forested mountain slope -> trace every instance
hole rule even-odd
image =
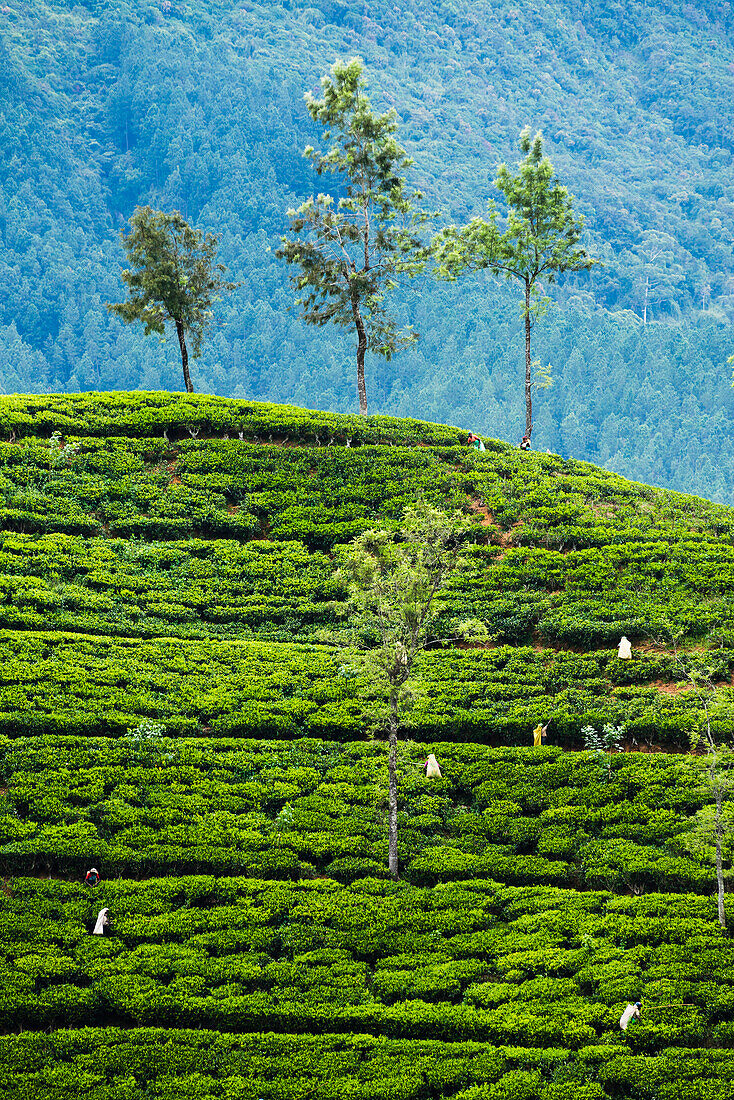
[[[159,393],[0,398],[0,628],[0,1096],[37,1100],[147,1100],[151,1095],[211,1100],[708,1100],[733,1088],[732,948],[716,922],[713,867],[691,830],[710,803],[697,756],[678,754],[704,717],[677,658],[716,680],[709,711],[717,738],[732,739],[734,513],[726,507],[633,483],[585,463],[530,453],[487,439],[484,454],[467,447],[464,430],[418,421],[338,415],[246,401]],[[423,654],[399,740],[399,882],[386,869],[386,748],[378,727],[380,691],[358,664],[371,639],[351,630],[336,569],[345,542],[368,527],[397,525],[407,504],[421,498],[476,518],[464,569],[446,593],[437,629],[450,635],[464,618],[484,620],[492,637],[482,647],[436,646]],[[578,750],[581,726],[624,723],[626,750],[608,758]],[[643,1019],[623,1036],[617,1022],[627,1001],[645,996]],[[530,749],[530,731],[539,718],[552,718],[552,745]],[[440,758],[442,778],[428,780],[417,765],[429,748]],[[635,643],[631,661],[618,660],[615,642],[624,630]],[[90,935],[103,907],[110,913],[111,935]],[[92,864],[103,877],[94,889],[81,881]]]
[[[108,317],[103,305],[121,294],[119,230],[138,202],[176,208],[221,235],[223,257],[244,287],[221,307],[221,325],[194,370],[197,389],[346,411],[354,407],[353,353],[349,337],[307,329],[287,308],[293,301],[283,265],[268,251],[284,228],[284,211],[315,187],[301,149],[317,139],[301,99],[337,56],[363,55],[376,105],[395,104],[426,200],[459,220],[484,209],[497,161],[515,158],[517,135],[525,124],[543,130],[552,160],[587,218],[590,248],[605,262],[589,279],[569,280],[557,291],[557,309],[537,328],[536,353],[555,368],[556,386],[537,400],[537,444],[568,456],[591,459],[637,478],[730,501],[734,472],[730,422],[734,405],[725,361],[732,348],[734,194],[731,181],[731,73],[734,62],[731,13],[726,5],[616,4],[570,0],[516,7],[511,0],[413,0],[396,8],[385,1],[257,4],[66,2],[6,5],[0,13],[0,270],[5,291],[0,302],[0,383],[6,391],[179,387],[177,353]],[[372,360],[368,377],[372,410],[458,422],[515,442],[521,430],[521,347],[516,300],[507,290],[479,278],[448,289],[426,282],[407,306],[422,337],[418,346],[387,364]],[[641,324],[645,295],[649,324]]]

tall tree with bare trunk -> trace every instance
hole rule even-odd
[[[461,546],[477,522],[458,513],[450,515],[425,503],[406,508],[403,521],[397,532],[368,530],[353,540],[344,553],[339,573],[349,592],[349,609],[354,621],[372,628],[377,634],[377,648],[373,651],[376,674],[387,688],[388,778],[388,842],[390,875],[398,879],[398,790],[397,757],[401,710],[405,688],[413,675],[416,658],[431,638],[431,628],[438,612],[440,596],[449,578],[461,565]]]
[[[490,200],[490,220],[477,217],[463,227],[447,226],[435,237],[433,243],[437,276],[452,280],[466,271],[487,270],[494,275],[520,282],[523,295],[522,308],[525,350],[525,433],[529,440],[533,432],[532,391],[535,386],[546,387],[551,383],[549,370],[531,358],[531,333],[534,322],[546,312],[548,300],[541,291],[543,283],[553,283],[561,273],[589,270],[597,261],[589,256],[580,242],[583,230],[583,218],[574,215],[572,197],[556,178],[550,161],[543,153],[542,135],[538,132],[533,139],[527,127],[520,136],[520,150],[525,155],[514,174],[503,164],[498,166],[495,184],[504,197],[508,212],[504,232],[497,224],[497,211]]]
[[[365,92],[362,60],[353,57],[348,63],[336,62],[322,81],[323,98],[305,97],[310,116],[325,128],[324,139],[332,142],[328,151],[304,150],[319,176],[328,172],[340,178],[342,195],[335,200],[330,194],[320,194],[287,213],[291,223],[276,254],[297,269],[290,279],[297,290],[302,319],[320,327],[331,323],[355,331],[359,412],[366,415],[368,410],[364,360],[368,349],[389,360],[396,351],[414,342],[418,335],[408,327],[401,330],[394,316],[385,307],[386,296],[404,279],[412,278],[424,269],[428,255],[419,230],[429,216],[419,208],[420,192],[408,190],[403,174],[413,162],[396,140],[397,116],[394,109],[376,115]]]
[[[194,392],[190,375],[187,335],[191,337],[193,357],[200,357],[203,338],[212,321],[214,304],[223,292],[235,289],[237,284],[224,280],[225,267],[216,261],[218,238],[192,228],[178,210],[168,214],[138,205],[129,221],[129,232],[121,234],[129,266],[120,276],[128,289],[128,300],[122,303],[107,303],[108,311],[118,316],[126,323],[141,321],[146,335],[154,332],[164,336],[167,323],[174,327],[178,339],[186,392]]]

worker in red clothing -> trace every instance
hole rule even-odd
[[[97,869],[93,867],[87,872],[84,880],[85,884],[93,887],[99,884],[101,877]]]

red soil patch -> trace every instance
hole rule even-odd
[[[515,529],[522,527],[524,523],[521,519],[513,523],[509,531],[499,533],[498,541],[500,545],[506,548],[514,548],[515,544],[512,540],[512,536]]]
[[[475,514],[481,517],[480,522],[483,528],[494,528],[493,533],[497,543],[504,548],[510,548],[515,546],[512,540],[512,535],[515,529],[523,526],[523,520],[515,522],[508,531],[502,531],[497,527],[494,515],[478,497],[469,497],[468,501],[471,509]],[[496,562],[501,560],[504,555],[500,554],[495,558]]]
[[[658,680],[651,682],[650,686],[654,687],[660,692],[671,695],[678,695],[692,690],[692,684],[680,684]]]
[[[486,527],[494,525],[494,517],[485,505],[477,497],[469,498],[469,505],[474,512],[482,517],[481,522],[482,527]]]

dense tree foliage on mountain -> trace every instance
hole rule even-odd
[[[353,340],[308,329],[287,307],[292,302],[285,267],[270,251],[285,227],[285,210],[313,194],[312,172],[301,151],[319,138],[302,99],[337,57],[363,56],[376,109],[396,107],[406,148],[416,161],[413,183],[451,219],[461,223],[484,212],[498,161],[511,160],[522,127],[542,130],[554,166],[586,218],[589,248],[605,265],[556,291],[559,308],[537,328],[537,355],[554,367],[558,382],[537,403],[534,445],[601,463],[630,476],[730,500],[734,469],[731,429],[734,402],[725,361],[732,348],[734,196],[731,173],[732,117],[728,100],[734,54],[734,19],[727,4],[558,2],[522,7],[505,0],[413,0],[397,7],[382,0],[286,0],[282,5],[201,1],[140,4],[56,1],[5,7],[0,14],[0,270],[0,386],[9,391],[177,387],[180,379],[177,349],[158,346],[105,314],[103,303],[117,297],[123,256],[117,233],[138,203],[174,210],[220,237],[222,259],[244,287],[228,304],[200,366],[200,389],[340,410],[353,409]],[[416,306],[401,306],[399,320],[421,331],[421,342],[389,365],[367,359],[374,410],[451,421],[517,442],[523,426],[517,400],[523,332],[511,294],[478,276],[458,292],[425,283]]]
[[[549,300],[542,291],[543,285],[552,284],[562,273],[588,271],[597,263],[580,243],[583,232],[583,218],[574,217],[572,198],[555,176],[551,162],[543,153],[543,136],[539,133],[531,140],[528,127],[521,134],[520,149],[525,155],[515,175],[503,164],[499,166],[495,185],[504,197],[508,210],[505,230],[500,232],[495,204],[491,199],[489,220],[477,217],[461,228],[452,225],[443,229],[434,242],[439,274],[452,280],[467,271],[485,270],[498,277],[519,282],[522,289],[522,314],[525,344],[525,434],[521,445],[526,449],[532,435],[532,388],[548,388],[552,383],[551,373],[531,358],[531,329],[547,312]]]
[[[194,358],[200,357],[203,338],[212,324],[214,303],[220,300],[222,292],[234,290],[237,285],[224,279],[225,266],[216,262],[217,238],[195,229],[177,212],[167,214],[147,207],[137,207],[129,222],[129,231],[122,234],[124,248],[131,267],[123,271],[121,277],[127,289],[127,299],[121,303],[108,303],[106,309],[127,323],[141,322],[146,336],[154,333],[164,337],[167,324],[174,327],[179,344],[185,388],[190,393],[194,390],[189,371],[187,337],[191,340]]]

